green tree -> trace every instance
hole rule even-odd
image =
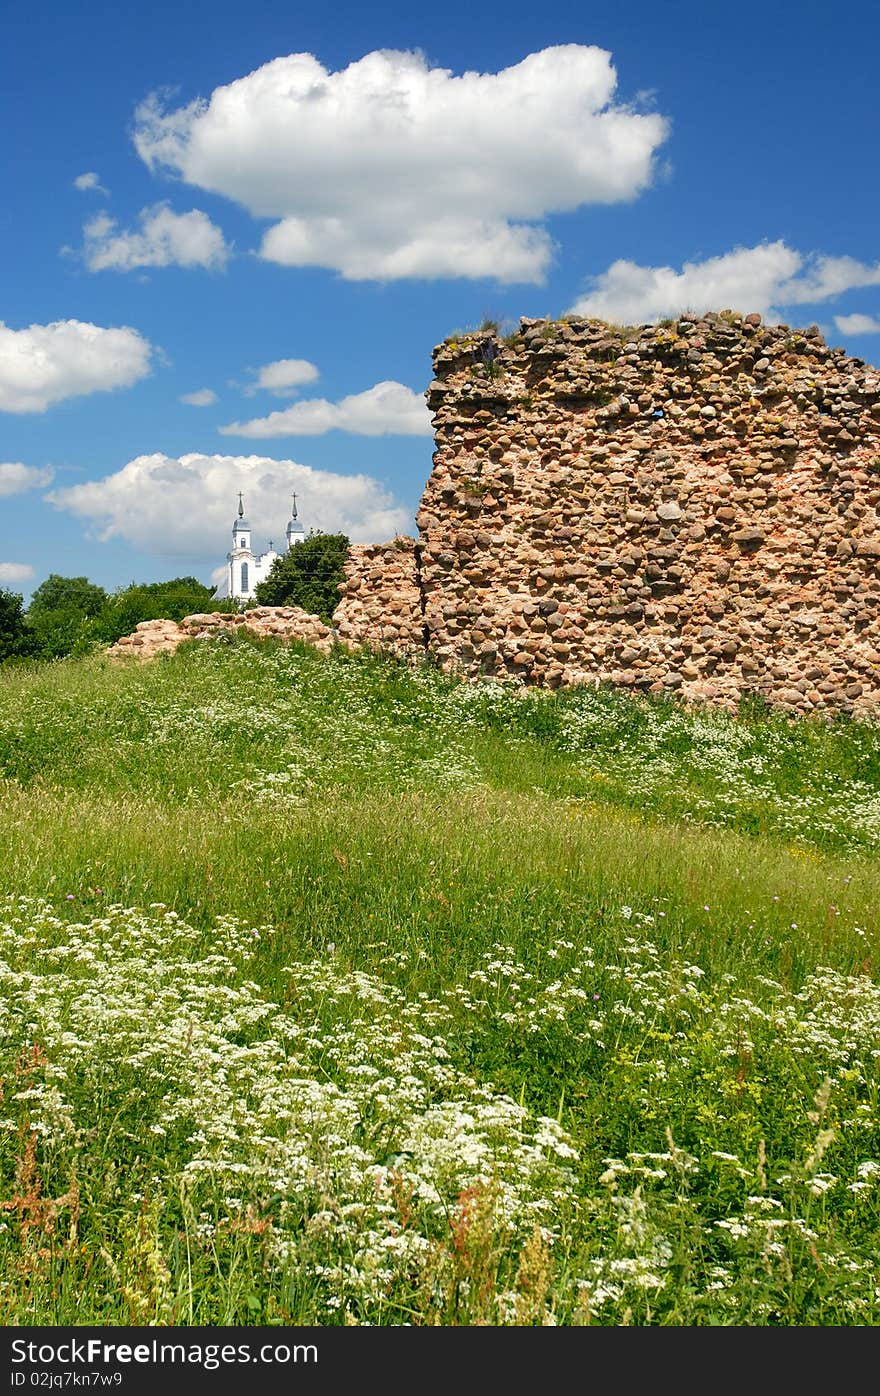
[[[34,652],[34,639],[25,622],[22,596],[5,588],[0,588],[0,662],[19,657],[24,657]]]
[[[29,616],[41,612],[73,608],[89,616],[95,616],[102,610],[109,596],[102,586],[90,582],[86,577],[67,577],[53,573],[33,591],[28,611]]]
[[[256,586],[254,595],[258,604],[273,606],[296,605],[329,623],[339,600],[339,586],[343,579],[345,562],[348,555],[349,539],[343,534],[328,534],[313,531],[300,543],[295,545],[275,560],[267,578]]]
[[[37,653],[46,657],[59,657],[88,647],[96,638],[94,622],[107,604],[110,597],[102,587],[92,583],[85,577],[66,577],[53,573],[34,590],[26,615],[27,625],[32,633]]]
[[[100,639],[107,644],[113,643],[122,636],[132,633],[139,622],[156,619],[182,620],[186,615],[208,611],[237,609],[234,603],[214,601],[212,590],[190,575],[163,582],[130,585],[117,591],[109,600],[95,623]]]

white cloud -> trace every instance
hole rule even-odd
[[[880,334],[880,319],[861,313],[853,313],[848,315],[834,316],[834,322],[836,327],[842,334],[855,336],[864,335]]]
[[[178,458],[154,454],[136,457],[118,471],[99,480],[51,491],[47,497],[51,503],[96,526],[101,541],[120,537],[153,554],[220,560],[228,549],[239,489],[243,492],[248,518],[259,538],[272,537],[278,546],[283,540],[292,490],[297,492],[300,517],[305,527],[345,533],[355,542],[384,541],[413,526],[409,512],[375,479],[363,474],[349,476],[312,468],[291,460],[274,460],[259,456],[184,455]]]
[[[19,413],[44,411],[49,405],[70,397],[130,386],[148,374],[153,350],[150,342],[130,327],[105,328],[86,322],[68,320],[14,330],[0,322],[0,411]]]
[[[302,359],[281,359],[263,366],[256,370],[256,381],[246,391],[249,396],[261,389],[271,391],[277,396],[291,396],[296,394],[301,386],[316,381],[320,375],[317,367],[309,361]]]
[[[73,181],[73,186],[80,191],[97,191],[107,196],[108,192],[101,183],[97,172],[89,171],[77,176]]]
[[[256,418],[243,423],[235,422],[219,428],[220,434],[259,438],[299,435],[321,435],[334,429],[367,436],[392,435],[430,435],[432,431],[431,418],[423,396],[396,381],[383,381],[358,394],[350,395],[335,403],[323,398],[308,399],[262,418]]]
[[[544,282],[553,255],[553,242],[543,229],[478,218],[437,216],[421,230],[412,226],[409,238],[402,242],[402,224],[378,208],[358,210],[358,221],[333,218],[320,219],[288,218],[273,226],[264,237],[261,249],[262,258],[287,266],[311,266],[339,270],[346,279],[469,278],[493,277],[505,283]]]
[[[148,167],[169,170],[191,185],[228,196],[260,218],[279,219],[263,238],[262,257],[282,264],[333,268],[349,279],[424,277],[492,277],[504,282],[542,282],[554,247],[541,221],[550,213],[634,199],[652,181],[655,153],[669,132],[666,119],[614,101],[617,77],[609,52],[573,43],[545,49],[496,74],[432,69],[420,52],[374,51],[340,72],[330,72],[307,52],[281,57],[186,107],[166,111],[155,95],[137,110],[134,141]]]
[[[212,405],[218,401],[217,394],[209,387],[189,393],[185,394],[179,396],[178,401],[184,404],[196,407],[204,407]]]
[[[880,284],[880,264],[870,266],[848,257],[831,257],[801,253],[779,241],[750,248],[742,248],[699,262],[685,262],[680,271],[670,267],[651,267],[620,259],[591,281],[588,291],[571,309],[575,314],[635,324],[675,315],[687,309],[698,312],[728,308],[745,312],[757,312],[774,321],[784,318],[782,307],[823,302],[856,287]]]
[[[140,216],[141,231],[118,230],[117,222],[106,214],[99,214],[84,225],[84,253],[87,264],[92,271],[111,269],[126,271],[139,267],[162,267],[173,265],[221,270],[226,264],[230,250],[220,229],[213,224],[206,214],[198,210],[176,215],[166,203],[142,210]]]
[[[22,582],[32,579],[35,574],[35,570],[30,564],[9,562],[0,562],[0,583],[9,583]]]
[[[18,462],[0,464],[0,497],[10,496],[46,486],[51,482],[54,474],[52,468],[31,467]]]
[[[804,274],[781,288],[780,301],[784,304],[814,303],[834,298],[851,289],[880,284],[880,261],[872,266],[848,257],[811,256],[803,258]]]

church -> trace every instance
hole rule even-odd
[[[266,551],[258,555],[252,550],[252,533],[249,521],[245,518],[242,495],[239,491],[238,513],[232,527],[232,548],[227,554],[227,565],[226,576],[214,592],[214,599],[219,600],[231,598],[240,601],[253,601],[256,585],[265,580],[279,554],[275,551],[271,539]],[[304,541],[305,531],[299,520],[296,502],[297,497],[294,492],[291,517],[286,528],[287,550]]]

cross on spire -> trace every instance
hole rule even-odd
[[[296,503],[297,498],[297,494],[294,492],[292,495],[292,517],[294,520],[298,518]]]
[[[238,507],[238,517],[243,518],[244,514],[242,497],[242,493],[240,490],[238,493],[239,506]]]

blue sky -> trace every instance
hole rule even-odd
[[[191,572],[207,582],[224,558],[239,487],[258,542],[281,539],[293,488],[305,524],[376,542],[408,530],[431,466],[432,443],[422,398],[435,343],[490,316],[513,328],[521,315],[599,314],[633,323],[685,309],[736,307],[794,324],[820,323],[829,340],[870,361],[880,345],[880,119],[876,97],[880,18],[875,4],[641,2],[618,6],[520,3],[303,7],[267,0],[65,4],[7,0],[0,33],[3,199],[0,209],[0,506],[4,511],[0,583],[27,595],[51,571],[87,576],[109,588]]]

